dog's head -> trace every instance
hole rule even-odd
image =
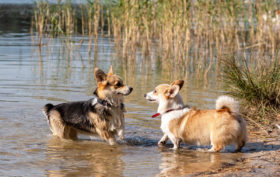
[[[98,97],[105,100],[108,99],[118,99],[123,97],[124,96],[128,95],[132,92],[133,88],[128,86],[124,84],[122,79],[118,76],[113,73],[113,71],[112,66],[108,74],[105,74],[101,69],[97,68],[95,68],[94,72],[95,78],[97,82],[97,88],[95,92],[96,95],[98,95]]]
[[[159,104],[159,111],[161,112],[168,109],[174,108],[178,105],[184,104],[183,103],[183,101],[179,93],[179,92],[182,87],[184,83],[184,81],[182,80],[177,80],[175,81],[169,85],[170,84],[161,84],[157,86],[154,90],[145,94],[144,96],[148,101],[155,102]]]

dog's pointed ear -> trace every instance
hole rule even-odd
[[[165,94],[166,96],[170,98],[174,98],[179,92],[182,87],[183,87],[184,81],[182,80],[177,80],[173,82],[172,83],[168,89],[166,89]]]
[[[170,87],[166,89],[165,94],[167,97],[172,98],[173,98],[179,93],[180,89],[179,85],[171,85]]]
[[[102,82],[106,80],[107,76],[101,69],[97,68],[95,68],[94,71],[95,78],[97,82]]]
[[[176,85],[180,86],[179,87],[179,90],[183,87],[184,83],[184,81],[182,80],[177,80],[173,82],[172,81],[171,86]]]
[[[109,76],[113,75],[113,71],[112,64],[108,73],[108,77]]]

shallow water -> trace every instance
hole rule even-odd
[[[74,37],[69,51],[61,40],[53,40],[45,39],[41,49],[28,33],[10,33],[1,34],[0,39],[0,132],[0,176],[90,176],[106,176],[110,175],[117,176],[180,176],[190,174],[195,174],[233,163],[245,154],[221,153],[209,153],[197,147],[184,145],[180,151],[174,151],[170,149],[171,145],[163,148],[157,148],[157,142],[162,135],[160,128],[160,120],[150,118],[156,112],[156,105],[147,102],[143,97],[144,93],[152,90],[157,84],[171,82],[175,79],[185,79],[186,82],[181,92],[186,104],[202,108],[214,108],[217,96],[224,93],[216,78],[209,78],[207,86],[191,75],[186,79],[184,73],[172,73],[164,72],[153,59],[145,65],[140,55],[134,63],[126,65],[117,56],[111,39],[100,37],[97,44],[99,51],[89,56],[87,50],[87,41],[80,45],[81,36]],[[120,145],[112,147],[97,137],[91,138],[81,135],[79,141],[65,141],[52,136],[46,120],[41,112],[42,107],[49,102],[56,104],[60,102],[85,100],[90,98],[96,86],[92,70],[97,66],[107,71],[112,64],[115,72],[123,78],[126,83],[134,88],[134,92],[125,99],[127,109],[126,118],[126,132],[124,141],[119,141]]]

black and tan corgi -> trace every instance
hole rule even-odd
[[[111,144],[109,145],[114,145],[116,141],[115,137],[117,134],[120,139],[124,139],[124,115],[125,109],[123,101],[124,101],[124,96],[128,95],[132,92],[133,88],[124,84],[121,78],[113,73],[112,66],[107,76],[100,68],[95,68],[94,74],[97,82],[97,88],[94,93],[95,97],[86,101],[73,102],[58,104],[59,105],[46,104],[43,109],[43,112],[48,119],[50,128],[53,134],[62,138],[76,140],[78,133],[92,135],[98,135]]]

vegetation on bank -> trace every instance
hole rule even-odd
[[[280,113],[280,67],[278,59],[274,61],[268,61],[267,63],[263,63],[262,66],[258,66],[255,64],[249,63],[245,60],[239,60],[235,58],[231,58],[223,61],[224,67],[223,71],[224,79],[230,94],[238,98],[243,101],[242,111],[244,115],[253,118],[257,121],[268,124],[274,121]]]
[[[279,112],[279,105],[280,77],[279,66],[280,38],[280,3],[276,0],[268,1],[238,0],[212,1],[200,0],[196,1],[176,0],[117,0],[113,1],[89,0],[80,4],[72,4],[71,0],[63,1],[59,0],[54,5],[45,0],[36,1],[31,31],[36,33],[40,46],[43,38],[61,38],[66,42],[66,46],[71,50],[71,43],[76,35],[84,36],[88,44],[88,53],[92,53],[92,43],[96,43],[100,35],[112,37],[116,52],[126,65],[135,62],[137,54],[141,53],[142,58],[149,63],[152,58],[156,58],[163,72],[170,72],[175,71],[185,73],[186,77],[193,76],[207,82],[210,71],[220,78],[222,69],[223,75],[231,94],[243,100],[246,105],[250,105],[251,115],[260,121],[265,121],[264,117],[275,117]]]

